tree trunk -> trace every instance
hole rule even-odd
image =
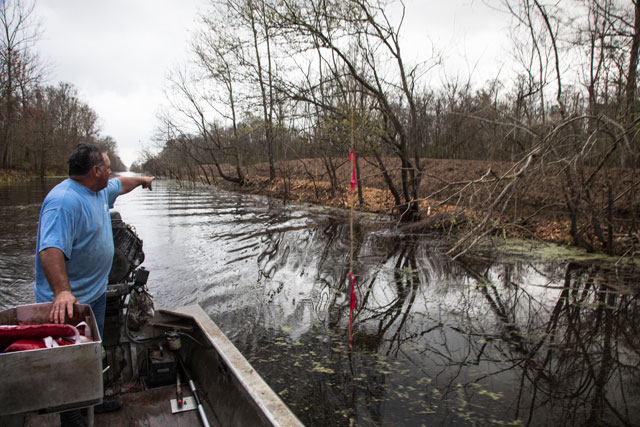
[[[630,53],[628,76],[625,89],[626,95],[625,106],[627,134],[631,137],[631,145],[623,143],[622,147],[621,166],[625,168],[635,164],[635,152],[634,148],[636,139],[633,131],[634,123],[637,85],[637,73],[640,45],[640,5],[637,0],[633,1],[634,7],[634,31],[632,39],[632,45]]]

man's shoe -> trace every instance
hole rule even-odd
[[[111,396],[105,396],[102,403],[98,405],[94,406],[94,413],[103,413],[116,411],[121,408],[121,404],[120,400],[117,396],[113,395]]]

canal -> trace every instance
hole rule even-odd
[[[156,181],[152,193],[139,189],[117,200],[115,208],[144,241],[145,267],[151,272],[148,285],[157,309],[199,303],[292,410],[307,426],[447,426],[522,425],[533,426],[640,425],[640,276],[637,267],[612,260],[590,259],[558,253],[551,255],[531,244],[481,248],[455,262],[445,255],[446,241],[434,235],[402,233],[387,218],[357,213],[351,238],[348,212],[318,206],[282,203],[276,200],[169,181]],[[0,309],[33,302],[34,252],[39,207],[56,179],[0,186]],[[352,249],[357,301],[353,316],[353,342],[349,343],[350,294],[349,289],[350,254]]]

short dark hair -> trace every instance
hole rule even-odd
[[[104,164],[104,160],[102,154],[104,150],[96,146],[88,144],[80,143],[73,151],[68,159],[69,171],[69,176],[81,176],[87,174],[93,166]]]

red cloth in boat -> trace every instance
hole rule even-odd
[[[33,339],[35,338],[27,338],[25,339],[19,339],[8,346],[3,350],[7,353],[10,352],[31,350],[38,349],[47,348],[42,338]]]
[[[44,338],[50,336],[54,337],[67,336],[75,336],[75,329],[72,325],[47,323],[47,324],[10,325],[0,325],[0,348],[4,348],[19,340],[26,339],[42,340]]]

